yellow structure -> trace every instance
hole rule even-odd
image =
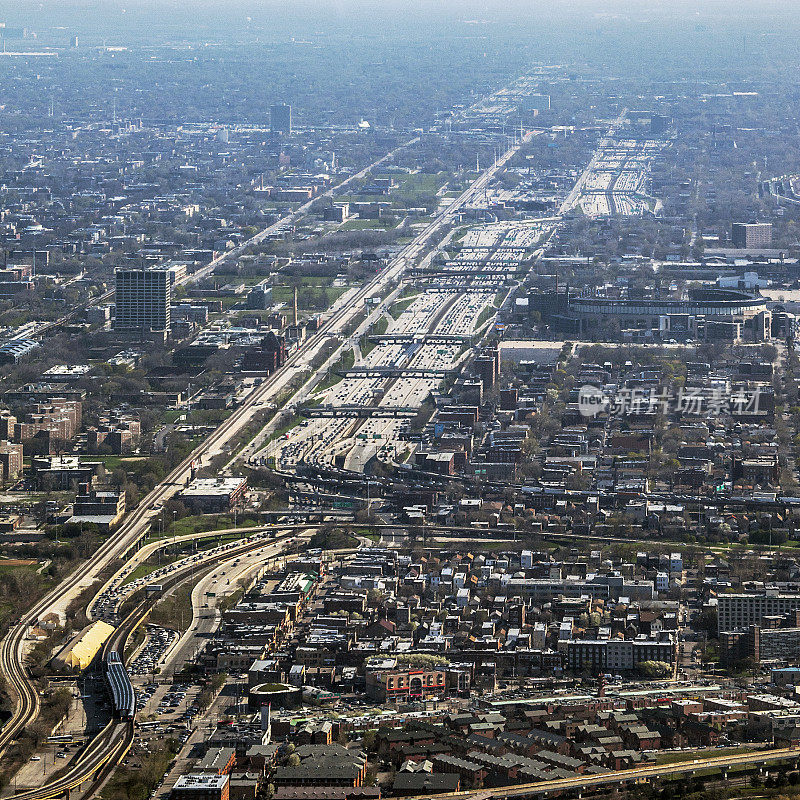
[[[88,626],[53,659],[54,665],[58,668],[64,668],[77,671],[81,671],[87,668],[95,656],[114,630],[114,627],[102,621],[96,621]]]

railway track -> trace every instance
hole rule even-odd
[[[27,626],[18,625],[11,630],[0,646],[0,670],[9,682],[18,699],[12,718],[0,734],[0,754],[21,731],[23,726],[19,725],[20,720],[34,720],[38,715],[40,707],[40,696],[35,684],[26,677],[23,671],[23,680],[14,680],[24,669],[18,655],[22,650]],[[16,723],[11,731],[7,730],[13,719]]]
[[[38,694],[27,673],[24,663],[24,641],[28,628],[63,597],[68,597],[80,587],[92,585],[100,574],[118,558],[123,557],[147,530],[160,505],[174,495],[190,476],[194,465],[202,465],[202,459],[220,453],[252,418],[263,403],[287,378],[292,369],[309,365],[302,361],[351,320],[365,300],[402,275],[408,263],[413,262],[428,241],[456,212],[467,200],[482,189],[499,168],[503,166],[519,147],[513,146],[489,168],[448,207],[437,214],[428,226],[416,236],[386,268],[358,291],[349,304],[339,308],[319,327],[318,331],[290,356],[285,364],[258,386],[226,420],[152,490],[128,516],[116,533],[97,550],[93,557],[82,564],[67,578],[26,612],[0,643],[0,660],[9,689],[15,698],[14,710],[0,734],[0,757],[28,723],[34,721],[40,707]]]
[[[353,314],[355,306],[344,306],[335,312],[305,344],[303,348],[293,353],[284,366],[270,376],[229,416],[225,422],[188,456],[157,486],[144,499],[128,517],[113,538],[100,547],[93,558],[83,564],[70,576],[29,610],[11,630],[0,644],[0,662],[11,690],[18,699],[14,711],[0,734],[0,756],[28,722],[34,721],[39,709],[39,699],[35,689],[31,687],[23,662],[23,650],[24,638],[28,628],[60,598],[100,572],[114,560],[124,554],[148,528],[150,517],[155,514],[157,506],[167,500],[184,484],[194,465],[235,436],[259,406],[281,382],[306,352],[313,350],[329,336],[332,328]],[[393,271],[387,269],[359,291],[353,302],[356,307],[380,286],[394,277],[402,270],[403,262],[399,260]]]
[[[91,741],[85,749],[61,776],[41,787],[17,793],[14,797],[23,800],[46,800],[68,794],[90,780],[101,770],[107,767],[110,773],[126,755],[134,740],[133,719],[125,720],[112,719]],[[102,649],[102,656],[104,660],[110,652],[118,652],[123,661],[125,646],[130,636],[145,620],[150,610],[149,603],[143,602],[134,608],[107,641]]]
[[[25,800],[46,800],[66,794],[93,779],[97,782],[105,780],[126,755],[134,741],[134,730],[133,719],[125,720],[112,720],[94,737],[85,750],[62,776],[44,786],[19,793],[14,796]],[[100,658],[105,663],[111,653],[117,653],[121,660],[125,662],[125,649],[132,635],[146,620],[159,598],[150,598],[137,603],[127,614],[101,648]],[[229,560],[245,553],[291,539],[294,533],[279,538],[249,543],[245,546],[220,553],[218,558],[199,567],[191,566],[183,568],[163,582],[164,591],[169,591],[195,575],[199,577],[215,567],[216,563]]]
[[[221,562],[240,557],[266,547],[288,541],[295,535],[298,530],[302,530],[309,526],[297,526],[293,532],[270,539],[249,540],[241,544],[233,546],[199,562],[181,567],[172,574],[167,576],[161,583],[164,591],[168,591],[192,576],[201,577],[207,572]],[[118,608],[123,605],[130,595],[121,599]],[[290,526],[281,526],[281,530],[285,530]],[[256,533],[256,529],[249,529]],[[108,652],[104,650],[104,656]]]
[[[134,736],[132,723],[111,721],[90,743],[74,764],[67,769],[62,775],[44,786],[20,792],[14,795],[15,800],[46,800],[67,795],[74,790],[79,788],[107,765],[113,764],[115,767],[132,746]]]

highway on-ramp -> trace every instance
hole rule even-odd
[[[238,408],[131,511],[120,528],[93,555],[21,617],[0,643],[0,663],[9,689],[15,697],[15,708],[0,735],[0,755],[28,723],[36,718],[40,706],[38,693],[24,669],[25,639],[28,629],[43,615],[55,609],[63,612],[111,566],[130,551],[148,530],[163,504],[188,482],[194,468],[226,451],[236,437],[257,415],[264,403],[280,390],[297,364],[309,359],[330,336],[341,332],[359,312],[367,298],[379,293],[392,281],[400,277],[408,264],[413,263],[432,237],[450,221],[461,207],[483,188],[527,140],[526,136],[479,176],[455,201],[437,214],[429,224],[376,277],[357,292],[351,305],[340,307],[329,316],[316,333],[304,342],[290,355],[285,364],[249,393]]]

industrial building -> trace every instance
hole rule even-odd
[[[0,345],[0,365],[13,364],[17,363],[30,354],[39,349],[40,345],[37,341],[26,339],[17,339]]]
[[[125,512],[126,504],[124,492],[94,490],[89,483],[81,483],[78,488],[78,492],[73,504],[72,515],[68,522],[72,524],[79,523],[94,524],[104,530],[109,530],[121,520]]]
[[[196,479],[185,489],[180,494],[181,500],[196,513],[217,513],[227,511],[237,504],[243,497],[247,487],[247,482],[245,478],[229,477],[231,478],[220,478]]]

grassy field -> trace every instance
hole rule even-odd
[[[377,544],[380,541],[381,533],[372,528],[366,527],[353,528],[353,534],[357,536],[361,536],[369,539]]]
[[[32,575],[37,574],[39,567],[38,561],[31,559],[9,559],[8,561],[4,560],[0,560],[0,575],[19,574],[23,572],[27,572]]]
[[[375,176],[379,177],[392,177],[399,186],[390,193],[390,198],[412,204],[423,202],[434,196],[449,179],[449,174],[444,172],[434,173],[394,174],[391,176]]]
[[[378,320],[372,327],[370,330],[370,335],[379,336],[385,334],[388,328],[389,322],[388,318],[385,316],[381,316]]]
[[[339,297],[347,291],[349,287],[335,287],[328,285],[318,285],[316,286],[306,286],[298,288],[298,308],[305,310],[319,310],[324,309],[335,302]],[[293,304],[294,291],[291,285],[273,286],[273,299],[276,303],[280,302],[289,304]]]
[[[322,275],[320,276],[293,276],[290,278],[282,277],[282,281],[290,280],[286,283],[281,282],[272,286],[274,300],[276,292],[281,296],[277,299],[284,299],[292,296],[295,282],[297,283],[299,292],[306,288],[331,288],[334,278],[331,276]]]
[[[496,309],[492,306],[488,306],[482,310],[475,324],[475,330],[479,330],[484,323],[495,313]]]
[[[123,586],[148,575],[160,567],[158,564],[141,563],[126,577],[126,580],[121,585]]]
[[[297,426],[304,420],[300,415],[294,414],[286,422],[272,432],[266,441],[270,442],[282,437],[291,430]]]
[[[330,388],[339,382],[343,378],[335,373],[338,370],[345,370],[349,369],[354,365],[355,355],[353,349],[349,349],[344,352],[342,356],[332,367],[326,377],[315,386],[314,394],[322,392]]]
[[[191,581],[176,588],[174,592],[158,602],[153,609],[148,620],[150,623],[177,630],[183,631],[191,624],[192,616],[191,594],[194,587]]]
[[[390,308],[390,314],[395,318],[401,313],[407,309],[414,301],[416,299],[416,295],[411,297],[401,300],[393,304]]]
[[[93,455],[88,457],[88,460],[102,462],[107,470],[112,471],[121,467],[125,468],[129,466],[146,460],[146,456],[99,455]]]
[[[753,752],[753,748],[741,746],[740,747],[720,748],[710,748],[701,750],[679,751],[659,753],[656,757],[655,764],[670,764],[703,759],[713,757],[718,757],[724,755],[735,755],[749,752]]]

